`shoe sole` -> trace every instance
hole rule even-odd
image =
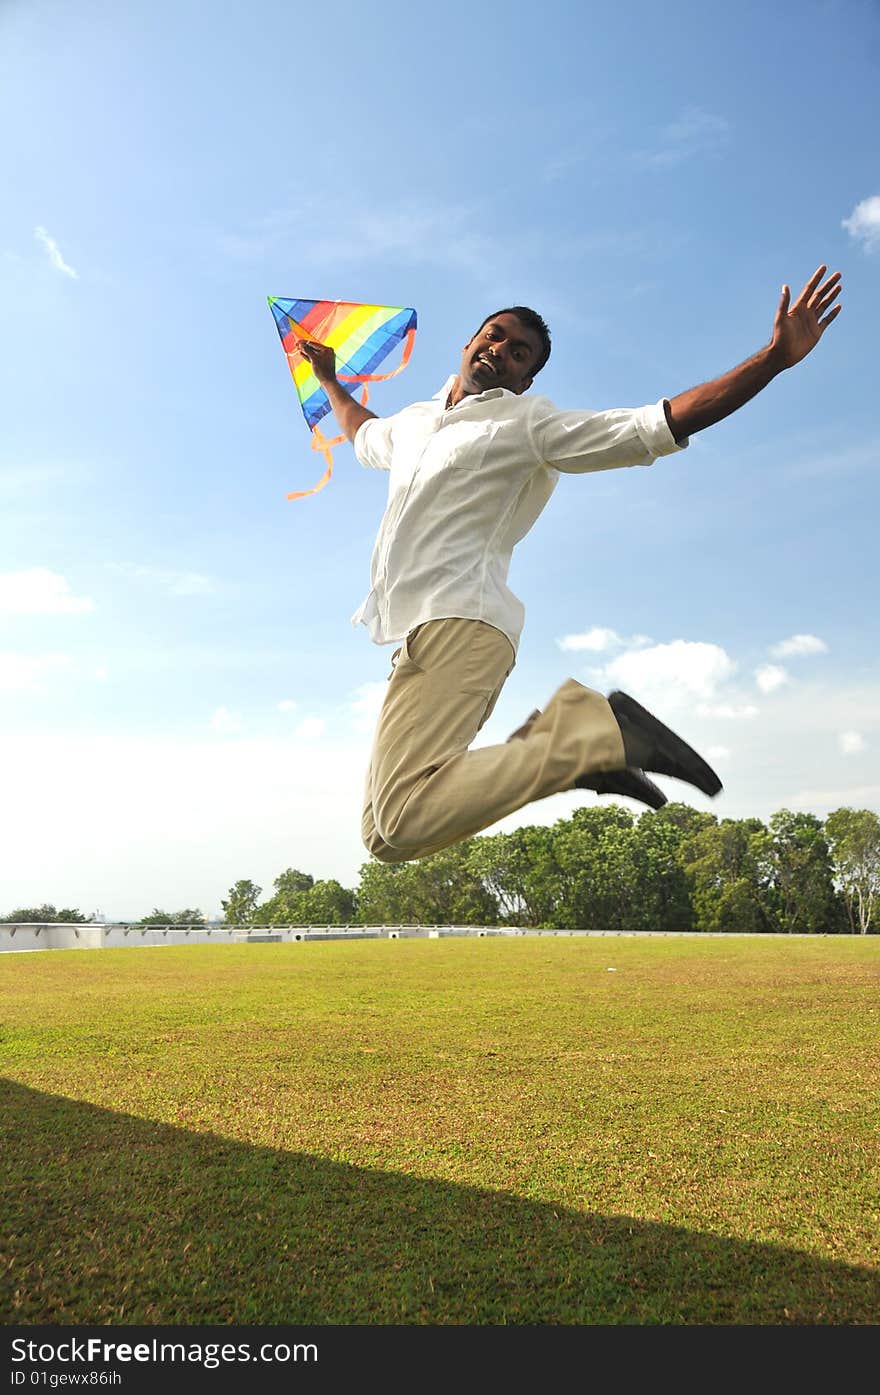
[[[644,776],[640,779],[630,775],[626,769],[615,771],[598,773],[582,777],[575,781],[574,788],[589,789],[600,794],[620,795],[634,799],[656,810],[662,808],[668,801],[666,796],[655,783]]]
[[[659,756],[670,763],[665,769],[656,765],[650,767],[653,773],[665,774],[692,784],[710,797],[717,795],[723,787],[719,776],[696,751],[631,697],[623,692],[617,691],[609,695],[609,704],[613,698],[612,711],[629,719],[635,728],[654,741]]]

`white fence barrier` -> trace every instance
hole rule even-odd
[[[441,936],[504,935],[527,933],[519,930],[493,929],[487,930],[466,926],[379,926],[305,925],[252,927],[216,925],[173,925],[140,927],[122,924],[99,924],[20,923],[0,925],[0,952],[57,949],[85,949],[127,947],[153,947],[176,944],[225,943],[285,943],[309,941],[356,940],[387,938],[437,938]]]
[[[0,924],[0,952],[21,952],[54,949],[84,949],[130,947],[158,947],[163,945],[248,943],[253,944],[386,939],[435,939],[453,937],[554,937],[695,938],[772,938],[743,932],[636,931],[501,927],[397,925],[301,925],[269,927],[190,926],[178,925],[140,927],[121,924],[5,924]],[[817,939],[816,935],[785,935],[785,939]]]

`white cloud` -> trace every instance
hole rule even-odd
[[[243,722],[240,714],[232,712],[222,705],[213,714],[210,721],[211,728],[218,733],[236,735],[243,730]]]
[[[0,727],[0,762],[5,788],[15,788],[15,800],[0,800],[0,845],[4,849],[0,913],[45,899],[89,911],[97,906],[111,919],[136,919],[156,906],[199,906],[205,914],[219,913],[221,900],[235,880],[249,876],[269,894],[274,878],[293,861],[316,878],[336,877],[346,886],[356,886],[358,867],[369,859],[359,837],[364,774],[369,754],[362,743],[309,745],[291,742],[289,735],[273,739],[215,738],[207,731],[201,739],[88,732],[6,733]],[[188,791],[186,799],[168,799],[169,781]]]
[[[68,666],[70,662],[69,656],[57,655],[32,656],[13,652],[0,652],[0,691],[9,692],[34,690],[42,686],[44,680],[57,670]]]
[[[42,225],[34,228],[34,235],[44,246],[48,255],[50,263],[55,269],[73,279],[78,279],[78,272],[65,261],[56,242]]]
[[[842,225],[856,241],[860,241],[868,252],[880,249],[880,195],[873,195],[858,203],[850,216],[842,221]]]
[[[470,206],[420,203],[419,207],[380,196],[376,190],[372,209],[365,209],[362,201],[335,202],[333,228],[302,250],[302,258],[313,266],[336,265],[354,260],[391,259],[397,262],[455,267],[480,275],[493,263],[493,275],[498,277],[499,257],[504,255],[497,241],[476,228],[475,210]],[[241,231],[220,234],[219,245],[222,252],[237,259],[265,259],[277,248],[287,246],[303,224],[323,216],[319,198],[298,199],[295,207],[282,208],[254,219]]]
[[[32,502],[36,494],[43,496],[53,486],[67,477],[68,481],[72,472],[70,465],[35,463],[24,465],[1,463],[0,468],[0,496],[3,500],[4,506],[10,501],[17,503],[20,500],[26,503]]]
[[[755,670],[755,679],[760,691],[766,694],[774,691],[789,682],[789,676],[783,667],[776,665],[764,665]]]
[[[100,666],[94,670],[93,677],[98,681],[103,682],[107,680],[109,676],[109,669],[105,666]]]
[[[356,887],[359,868],[370,860],[359,838],[363,780],[369,756],[369,736],[356,734],[339,709],[331,733],[319,742],[296,741],[280,722],[271,738],[219,737],[206,728],[197,738],[75,730],[14,731],[0,723],[0,767],[5,788],[17,791],[15,800],[0,800],[0,843],[5,857],[0,912],[45,900],[89,911],[98,906],[110,918],[134,919],[158,905],[199,906],[207,915],[217,911],[234,880],[248,876],[265,890],[291,861],[317,878],[335,877],[346,887]],[[761,707],[760,720],[739,723],[722,793],[712,800],[680,782],[657,776],[669,796],[723,818],[769,817],[783,807],[824,816],[836,807],[880,808],[880,684],[876,679],[851,686],[837,673],[832,681],[800,682]],[[514,671],[480,740],[499,744],[548,693],[523,671]],[[568,818],[583,797],[566,792],[529,804],[485,831],[491,833]],[[672,723],[702,754],[728,744],[729,727],[691,719]],[[853,761],[839,751],[838,737],[847,730],[865,734],[865,754]],[[171,778],[189,793],[184,801],[167,799]]]
[[[720,646],[704,642],[678,640],[641,650],[625,653],[610,661],[600,673],[604,685],[622,688],[641,700],[648,702],[656,698],[665,706],[690,705],[694,699],[711,700],[719,686],[733,675],[737,666]]]
[[[754,815],[765,820],[780,808],[812,811],[822,818],[835,807],[880,807],[880,744],[873,738],[880,733],[880,691],[877,681],[849,686],[839,674],[831,680],[804,682],[784,687],[762,708],[759,720],[737,727],[736,758],[731,778],[725,782],[725,793],[710,805],[720,817]],[[840,750],[840,737],[842,732],[856,732],[864,735],[865,747],[857,759]],[[717,735],[710,731],[709,741]]]
[[[706,754],[706,758],[713,763],[723,763],[730,759],[731,753],[730,749],[723,745],[715,745],[707,747]]]
[[[164,580],[171,595],[185,596],[214,594],[218,589],[217,584],[213,578],[202,574],[191,572],[167,573]]]
[[[44,568],[33,568],[23,571],[0,574],[0,614],[65,614],[82,613],[94,610],[94,602],[88,597],[77,597],[71,594],[69,583],[61,575]]]
[[[146,581],[171,595],[182,596],[191,596],[215,594],[219,588],[217,581],[208,575],[183,570],[165,569],[125,563],[104,563],[107,569],[128,577]]]
[[[224,705],[215,710],[210,720],[211,729],[223,735],[238,736],[245,731],[245,721],[241,713],[231,710]],[[323,718],[312,716],[301,719],[291,733],[294,740],[307,742],[319,739],[325,734],[327,724]],[[298,705],[292,700],[284,700],[277,705],[279,711],[292,712]]]
[[[718,704],[699,704],[696,709],[697,715],[702,718],[717,718],[727,720],[751,720],[759,714],[759,708],[753,704],[744,704],[737,706],[730,704],[720,703]]]
[[[355,696],[349,703],[347,708],[353,729],[359,733],[369,733],[374,729],[388,687],[387,680],[369,682],[359,686],[355,691]]]
[[[774,658],[782,658],[827,652],[827,644],[820,638],[810,634],[796,634],[771,647],[769,651]]]
[[[315,717],[307,717],[298,724],[294,731],[294,735],[297,739],[305,741],[315,740],[323,736],[326,729],[326,723],[323,719]]]
[[[854,730],[847,730],[840,733],[838,739],[839,748],[844,755],[857,754],[865,750],[866,743],[862,734]]]
[[[824,819],[832,810],[842,807],[880,809],[880,781],[876,782],[858,785],[843,785],[834,787],[816,786],[797,790],[786,796],[776,807],[782,807],[794,810],[812,812]]]
[[[621,646],[625,643],[616,632],[609,628],[596,626],[584,633],[567,635],[556,641],[562,651],[577,652],[585,651],[600,652]]]

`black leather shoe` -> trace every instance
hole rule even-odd
[[[655,809],[659,809],[668,802],[666,796],[659,787],[646,777],[642,770],[633,768],[626,768],[618,770],[592,773],[578,778],[575,782],[574,788],[590,789],[600,794],[614,794],[626,796],[646,804]]]
[[[696,751],[627,694],[614,690],[607,699],[619,726],[624,746],[627,766],[670,776],[691,784],[709,796],[716,796],[722,788],[722,783],[718,776]]]

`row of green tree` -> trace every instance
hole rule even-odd
[[[5,915],[0,915],[0,924],[94,924],[93,918],[85,915],[78,909],[68,908],[57,909],[53,904],[45,903],[39,906],[20,907]],[[134,923],[139,926],[182,924],[204,925],[208,923],[201,910],[188,908],[171,913],[156,908],[153,913]]]
[[[371,861],[362,866],[356,892],[333,880],[319,881],[291,867],[275,880],[273,896],[261,902],[262,889],[247,879],[236,882],[222,905],[228,924],[255,926],[298,924],[463,924],[548,928],[771,933],[877,933],[880,884],[880,818],[874,811],[839,808],[823,821],[811,814],[779,810],[766,825],[758,819],[722,820],[679,803],[635,816],[625,807],[610,804],[583,808],[550,826],[527,826],[510,833],[476,837],[417,862],[387,864]]]
[[[273,895],[262,901],[262,888],[246,878],[235,883],[222,903],[226,924],[240,926],[449,924],[597,930],[783,933],[878,933],[880,929],[880,818],[873,810],[837,809],[823,821],[811,814],[780,810],[765,824],[757,818],[730,820],[674,803],[638,816],[618,804],[583,807],[552,825],[527,826],[510,833],[475,837],[420,861],[398,864],[364,863],[356,891],[289,867],[275,880]],[[14,910],[0,922],[85,922],[80,911],[43,906]],[[136,925],[206,924],[202,911],[188,907],[171,913],[157,907]]]

